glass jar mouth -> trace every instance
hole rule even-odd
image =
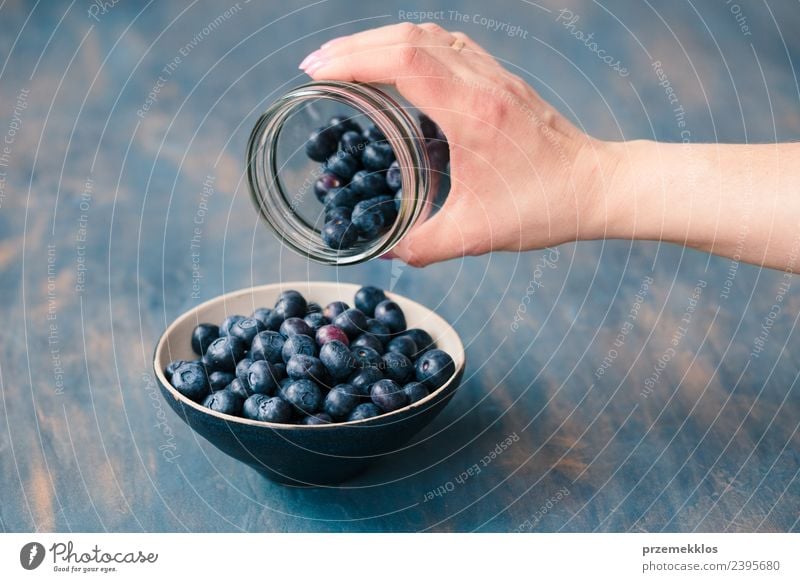
[[[427,206],[427,198],[431,179],[429,162],[422,134],[411,116],[398,102],[381,90],[371,85],[331,81],[309,82],[297,87],[273,103],[259,118],[249,138],[246,157],[248,183],[252,200],[262,217],[282,241],[293,250],[317,262],[330,265],[357,264],[382,255],[391,250],[420,218]],[[387,232],[371,242],[360,242],[348,249],[336,250],[325,245],[317,227],[301,217],[295,210],[294,198],[283,183],[278,155],[278,144],[284,124],[298,108],[321,99],[333,100],[356,110],[377,126],[393,149],[401,171],[403,193],[397,218]]]

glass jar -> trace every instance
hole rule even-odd
[[[392,249],[414,225],[428,217],[440,200],[441,175],[447,162],[440,163],[438,169],[432,167],[431,158],[442,161],[441,148],[429,158],[428,150],[432,142],[439,141],[447,152],[446,142],[425,135],[406,107],[386,92],[371,85],[329,81],[307,83],[293,89],[278,99],[261,115],[252,131],[248,144],[246,158],[248,181],[253,202],[265,221],[287,246],[315,261],[330,265],[344,265],[360,263],[382,255]],[[402,180],[402,194],[397,203],[397,217],[389,228],[374,240],[357,242],[351,247],[339,250],[328,247],[322,240],[319,213],[321,207],[314,193],[314,183],[323,171],[322,167],[305,156],[303,146],[310,133],[317,127],[323,125],[330,114],[342,115],[342,108],[347,108],[346,117],[373,124],[378,128],[392,148],[400,169]]]

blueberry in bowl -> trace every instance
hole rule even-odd
[[[185,423],[220,450],[250,466],[274,481],[292,485],[319,486],[340,483],[365,470],[374,460],[394,452],[431,421],[449,401],[461,381],[465,364],[464,349],[456,331],[437,314],[407,298],[375,288],[341,283],[310,282],[266,285],[226,294],[199,305],[179,317],[163,332],[154,352],[154,370],[165,400]],[[315,332],[305,319],[317,313],[326,323]],[[221,335],[209,343],[215,323],[229,319],[232,314],[237,316],[219,327]],[[205,353],[196,354],[192,344]],[[197,332],[199,321],[206,325]]]

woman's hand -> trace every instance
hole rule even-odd
[[[614,169],[614,160],[603,143],[593,139],[572,125],[520,78],[512,74],[463,33],[449,32],[436,25],[402,23],[335,39],[307,57],[300,66],[311,78],[391,84],[412,104],[431,117],[442,129],[450,143],[451,190],[441,212],[412,230],[392,253],[411,265],[420,266],[460,256],[481,254],[495,250],[517,251],[547,247],[582,238],[598,238],[604,236],[604,211],[601,191],[602,172]]]

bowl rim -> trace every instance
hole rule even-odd
[[[377,420],[382,420],[422,407],[436,399],[440,393],[444,392],[461,374],[466,364],[466,355],[463,343],[458,333],[445,319],[429,308],[400,294],[388,291],[384,291],[390,299],[400,298],[404,301],[424,310],[440,324],[452,331],[457,343],[458,355],[450,354],[456,364],[454,373],[444,384],[422,399],[396,410],[373,417],[352,421],[325,423],[314,425],[288,424],[254,420],[218,412],[190,399],[179,392],[165,376],[163,367],[158,365],[159,357],[165,348],[167,336],[182,322],[196,316],[196,312],[209,305],[234,299],[244,295],[251,295],[257,292],[279,291],[306,287],[309,291],[314,287],[322,285],[335,285],[357,290],[365,285],[339,281],[290,281],[249,287],[218,295],[187,310],[174,319],[164,330],[156,343],[153,355],[153,370],[159,382],[176,400],[201,412],[228,422],[235,422],[247,425],[276,429],[325,430],[346,426],[356,426],[373,423]]]

